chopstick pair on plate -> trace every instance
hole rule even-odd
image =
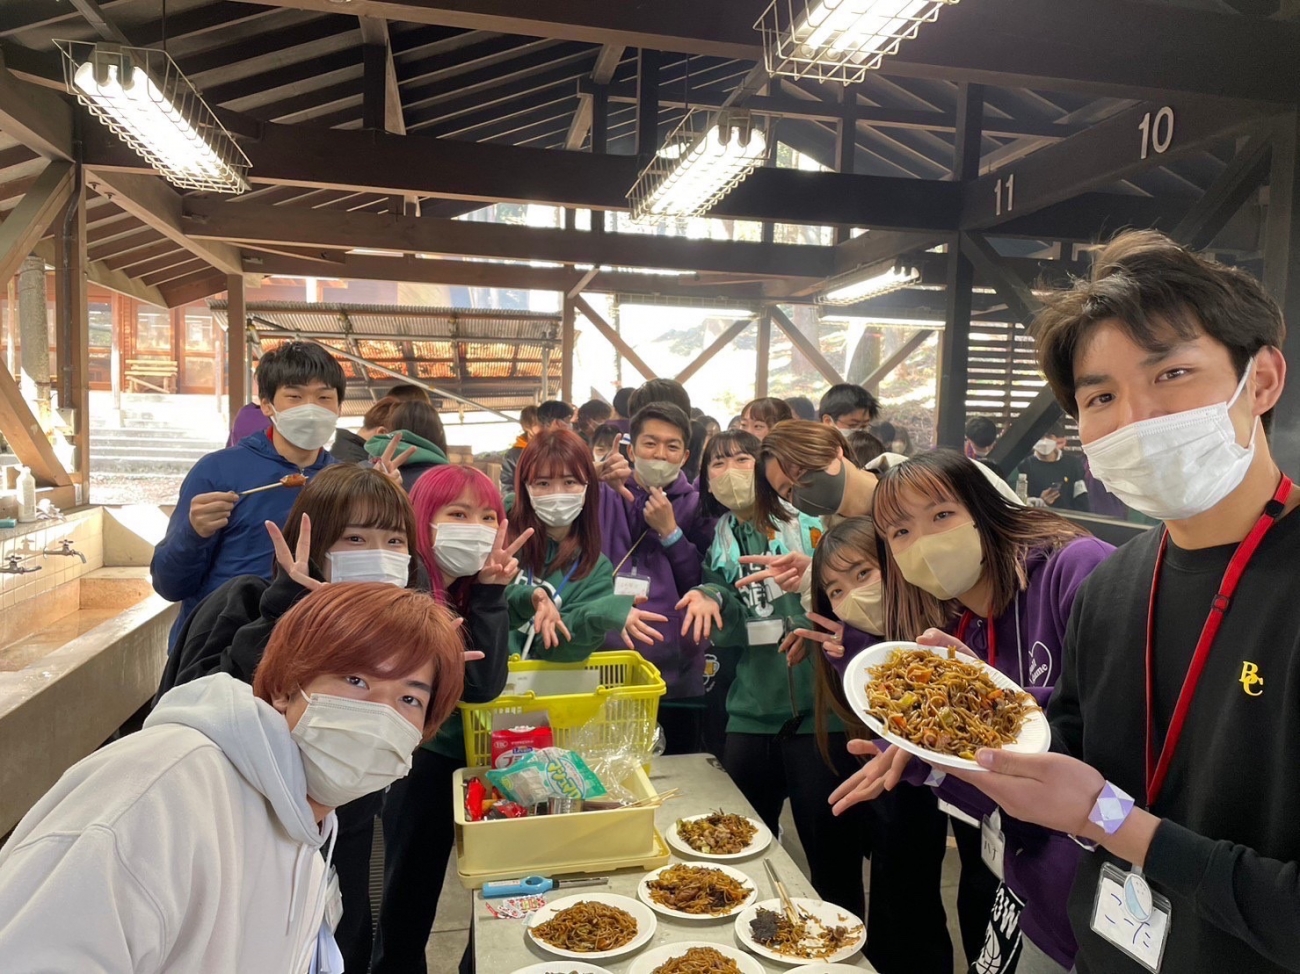
[[[785,914],[791,924],[798,924],[798,913],[793,902],[786,888],[769,859],[764,859],[764,866],[775,889],[782,903]]]

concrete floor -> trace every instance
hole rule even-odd
[[[467,942],[471,915],[471,897],[457,878],[454,861],[449,866],[432,935],[426,953],[429,974],[457,974],[460,960]],[[956,920],[956,900],[960,863],[957,852],[950,838],[948,854],[945,859],[942,886],[942,895],[949,922],[950,935],[954,944],[954,970],[961,973],[967,969]],[[787,805],[782,817],[783,844],[790,855],[806,874],[807,864]],[[869,865],[864,864],[864,886],[867,882]]]

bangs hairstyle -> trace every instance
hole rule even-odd
[[[834,426],[810,421],[792,420],[777,424],[762,442],[757,460],[756,491],[756,516],[762,524],[790,520],[792,516],[780,496],[767,480],[765,474],[766,465],[769,460],[775,460],[788,478],[802,486],[804,475],[809,471],[826,469],[842,451],[846,463],[852,463],[852,451],[842,433]]]
[[[825,533],[814,552],[811,568],[813,611],[829,618],[836,618],[821,575],[827,570],[846,571],[859,561],[867,561],[874,567],[879,567],[881,559],[874,523],[867,517],[848,518]],[[812,658],[814,669],[814,730],[819,751],[828,765],[832,764],[827,719],[828,713],[834,713],[843,723],[849,737],[867,739],[871,736],[866,726],[852,709],[844,693],[841,679],[826,657],[820,644],[812,640],[805,640],[805,652]]]
[[[1254,276],[1185,249],[1155,230],[1122,233],[1095,255],[1091,277],[1045,298],[1045,306],[1034,322],[1039,362],[1062,409],[1077,419],[1075,357],[1102,321],[1116,321],[1131,340],[1149,353],[1159,353],[1205,334],[1228,349],[1238,378],[1242,376],[1251,358],[1263,347],[1283,348],[1286,331],[1281,309]],[[1261,418],[1265,433],[1271,430],[1272,410]]]
[[[268,703],[294,695],[319,676],[363,676],[381,679],[401,679],[433,662],[432,692],[423,727],[423,740],[428,741],[455,709],[464,687],[463,637],[448,612],[427,594],[383,583],[334,583],[307,595],[277,621],[253,679],[253,693]]]
[[[906,516],[904,494],[910,493],[937,503],[954,502],[964,507],[973,519],[983,550],[983,571],[991,580],[990,615],[999,617],[1027,585],[1026,558],[1036,550],[1054,551],[1075,540],[1091,536],[1087,531],[1049,510],[1020,506],[1005,498],[978,468],[976,462],[952,450],[936,450],[909,459],[881,473],[874,496],[873,517],[884,557],[884,599],[887,639],[912,640],[930,627],[945,628],[963,609],[958,600],[943,601],[904,580],[888,544],[889,531]]]
[[[515,496],[508,536],[512,542],[530,526],[535,532],[516,555],[521,567],[540,579],[559,569],[565,569],[576,560],[578,564],[573,578],[584,579],[594,568],[601,555],[601,543],[599,523],[600,482],[588,447],[574,432],[553,428],[534,437],[520,455],[516,469]],[[547,563],[546,553],[549,540],[546,526],[537,516],[526,485],[539,479],[554,479],[570,474],[586,485],[583,509],[560,544],[553,560]]]
[[[314,343],[289,341],[262,355],[258,362],[255,374],[260,402],[271,403],[277,391],[286,386],[305,386],[317,381],[335,389],[340,404],[345,400],[346,380],[340,364],[326,349]]]
[[[754,458],[756,466],[755,478],[756,484],[761,477],[757,470],[757,463],[760,450],[760,441],[750,433],[738,430],[721,432],[710,438],[703,449],[700,470],[700,494],[703,507],[709,517],[720,517],[730,511],[712,493],[710,483],[710,465],[713,459],[718,457],[727,458],[743,454],[747,454]],[[761,526],[766,522],[758,521]]]
[[[459,500],[468,490],[474,504],[492,509],[496,514],[499,523],[504,522],[505,514],[501,496],[491,479],[475,468],[466,465],[452,464],[432,468],[420,476],[411,489],[411,501],[418,527],[415,548],[429,577],[431,588],[436,598],[455,607],[462,615],[467,611],[469,586],[474,582],[474,575],[457,579],[448,590],[443,587],[441,570],[434,559],[431,526],[438,511]]]
[[[411,558],[407,585],[414,586],[419,578],[414,556],[418,549],[417,521],[410,501],[402,488],[377,469],[353,464],[332,464],[310,479],[302,489],[289,514],[283,533],[290,552],[296,551],[303,513],[309,516],[311,536],[310,570],[313,577],[323,579],[327,551],[340,540],[348,527],[376,528],[405,534]],[[273,562],[273,572],[279,572],[279,564]]]
[[[742,418],[747,418],[761,422],[768,426],[769,430],[780,422],[795,419],[794,414],[790,405],[786,401],[776,398],[769,397],[752,400],[742,408]]]

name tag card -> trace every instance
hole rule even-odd
[[[618,596],[631,596],[636,598],[649,596],[651,581],[649,577],[640,575],[633,571],[616,575],[614,583],[614,594]]]
[[[1103,865],[1094,902],[1091,929],[1154,974],[1159,971],[1170,925],[1171,905],[1166,898],[1153,891],[1139,871],[1125,872],[1110,863]]]
[[[748,639],[748,645],[752,647],[779,644],[785,635],[784,619],[779,618],[746,622],[746,627]]]

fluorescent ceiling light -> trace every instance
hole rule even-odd
[[[368,248],[354,248],[346,251],[347,254],[356,255],[365,255],[391,257],[405,257],[404,253],[400,251]]]
[[[767,138],[763,130],[753,126],[748,112],[724,111],[708,115],[700,131],[700,113],[690,112],[666,142],[666,146],[688,145],[673,158],[657,154],[641,173],[628,195],[634,221],[656,222],[667,217],[688,217],[703,215],[763,161],[767,153]]]
[[[755,26],[763,35],[766,66],[771,74],[841,81],[844,85],[861,81],[868,70],[877,69],[884,57],[897,53],[901,42],[916,37],[921,25],[936,20],[940,9],[959,0],[774,0]]]
[[[233,193],[247,192],[249,161],[194,88],[164,51],[115,45],[65,41],[58,44],[63,53],[68,90],[167,179],[181,188]]]
[[[818,303],[833,305],[850,305],[903,288],[920,279],[920,271],[914,267],[893,267],[881,273],[875,272],[871,268],[831,280],[816,299]]]

